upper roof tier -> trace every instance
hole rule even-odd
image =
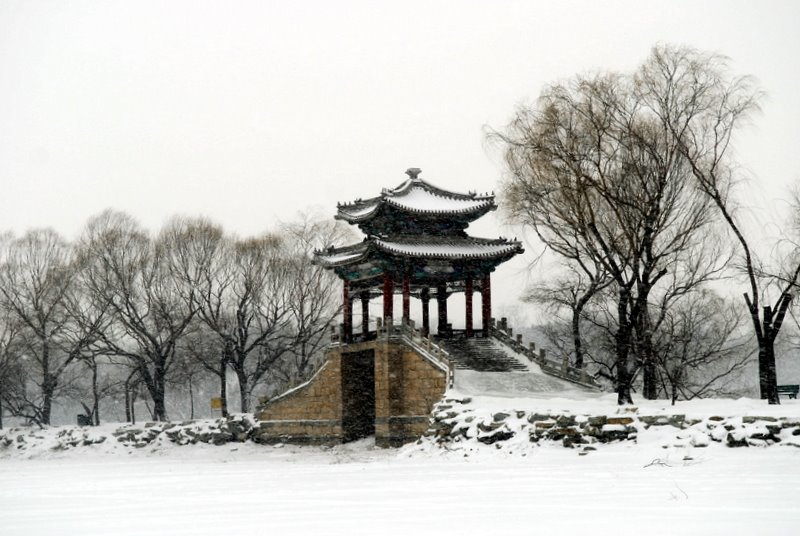
[[[406,171],[410,178],[394,189],[384,189],[379,196],[364,200],[359,199],[351,203],[339,204],[336,218],[358,225],[367,235],[385,235],[398,233],[449,232],[464,230],[472,221],[497,208],[494,199],[494,195],[470,193],[464,194],[441,189],[419,178],[420,168],[411,168]]]

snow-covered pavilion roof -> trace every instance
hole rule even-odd
[[[502,239],[491,239],[469,238],[458,239],[451,237],[440,239],[432,237],[424,238],[394,238],[390,240],[379,239],[375,240],[377,248],[386,252],[407,256],[430,258],[455,259],[470,259],[489,258],[508,255],[519,251],[523,248],[519,242]]]
[[[492,239],[456,236],[433,237],[429,236],[402,236],[389,239],[371,238],[357,244],[339,248],[331,248],[315,252],[315,259],[322,265],[330,268],[360,263],[378,251],[393,256],[426,259],[459,260],[498,259],[512,256],[523,251],[520,241],[511,241],[504,238]]]
[[[351,203],[339,204],[337,218],[354,224],[368,221],[382,212],[380,209],[387,206],[414,215],[429,215],[449,217],[456,216],[467,216],[471,221],[496,208],[493,194],[479,195],[473,192],[467,194],[448,191],[435,186],[419,178],[419,169],[413,168],[406,171],[410,178],[394,189],[384,189],[379,196],[364,200],[359,199]]]

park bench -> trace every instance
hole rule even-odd
[[[779,395],[784,394],[788,395],[790,399],[797,399],[798,392],[800,392],[800,385],[780,385],[776,387]]]

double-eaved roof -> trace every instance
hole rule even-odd
[[[353,281],[367,281],[386,273],[399,274],[412,274],[413,284],[424,285],[437,278],[466,277],[488,273],[496,266],[523,251],[521,243],[503,238],[493,239],[470,237],[465,231],[469,223],[496,208],[493,194],[457,193],[439,188],[419,178],[420,169],[412,168],[406,172],[410,178],[394,189],[383,189],[380,196],[338,205],[337,218],[358,226],[367,236],[363,242],[338,248],[332,247],[315,252],[315,262],[324,267],[335,270],[340,277]]]

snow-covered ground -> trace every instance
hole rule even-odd
[[[446,451],[408,457],[406,450],[375,450],[365,441],[333,449],[264,447],[251,444],[217,447],[201,445],[163,450],[156,455],[140,452],[122,456],[75,451],[66,456],[28,460],[6,459],[0,463],[0,533],[7,535],[102,535],[337,534],[584,534],[796,534],[800,520],[800,450],[793,448],[742,449],[710,448],[684,461],[685,453],[619,443],[580,458],[575,451],[555,446],[535,449],[527,456],[506,456],[501,452],[465,458]]]
[[[114,441],[66,450],[52,450],[46,440],[57,428],[37,433],[44,439],[38,448],[0,450],[0,535],[169,535],[269,534],[294,535],[411,534],[508,535],[588,533],[601,534],[794,534],[800,529],[800,448],[778,444],[767,448],[729,448],[718,442],[704,448],[664,446],[663,430],[640,436],[639,442],[623,441],[602,445],[587,454],[545,441],[516,450],[472,443],[469,448],[410,445],[401,449],[376,449],[369,440],[332,448],[283,446],[275,447],[244,443],[178,446],[166,443],[136,449]],[[662,412],[692,415],[745,415],[800,416],[800,404],[791,400],[776,409],[756,400],[687,402],[675,408],[663,403],[642,404],[639,414]],[[613,398],[606,395],[583,398],[526,398],[478,397],[471,401],[483,411],[510,409],[566,411],[613,414]],[[91,433],[110,433],[114,428],[109,424]]]

